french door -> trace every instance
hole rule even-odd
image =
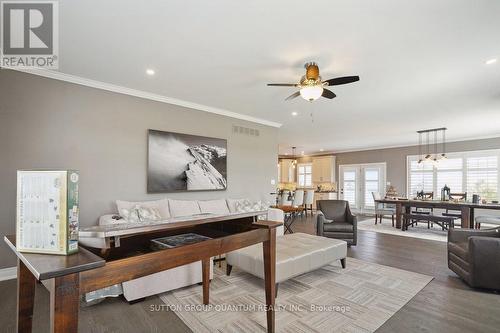
[[[371,212],[375,209],[375,204],[373,199],[372,192],[377,192],[384,196],[385,194],[386,172],[386,163],[373,163],[369,164],[339,165],[339,179],[340,199],[349,201],[350,209],[360,213]]]

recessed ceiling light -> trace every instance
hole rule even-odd
[[[488,60],[484,63],[486,63],[488,65],[496,63],[498,59],[497,58],[493,58]]]
[[[322,148],[321,147],[320,152],[323,152],[325,150]]]
[[[290,114],[293,116],[297,116],[298,114],[298,112],[295,112],[295,111]]]
[[[155,74],[155,71],[152,69],[147,69],[146,72],[146,74],[151,76]]]

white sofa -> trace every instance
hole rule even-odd
[[[139,206],[141,207],[154,208],[161,218],[166,220],[172,218],[208,213],[219,214],[231,214],[241,212],[241,209],[251,209],[252,206],[247,199],[225,199],[198,201],[196,200],[184,200],[163,199],[153,201],[137,202],[123,201],[117,200],[117,210],[120,214],[124,209],[129,210]],[[127,301],[132,302],[142,298],[198,283],[202,282],[201,262],[196,262],[190,264],[178,267],[129,281],[122,283],[123,294]],[[117,219],[117,214],[108,214],[100,217],[99,221],[99,225],[103,225],[123,223],[131,222],[124,218]],[[269,209],[268,214],[269,218],[282,218],[277,221],[283,221],[281,210]],[[209,279],[213,278],[212,264]]]

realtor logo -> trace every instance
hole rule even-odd
[[[1,51],[0,66],[8,68],[39,68],[58,69],[58,3],[55,1],[1,1]]]

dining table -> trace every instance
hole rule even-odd
[[[271,206],[271,208],[276,208],[282,210],[284,213],[284,233],[293,233],[292,226],[292,225],[295,221],[296,216],[300,213],[304,211],[304,207],[298,207],[287,205],[274,205],[276,206]]]
[[[410,214],[411,207],[418,208],[427,208],[444,209],[456,211],[461,211],[461,228],[474,228],[475,209],[500,210],[500,204],[496,203],[477,203],[461,201],[455,201],[451,200],[447,201],[437,200],[431,200],[391,198],[385,198],[376,200],[375,203],[396,205],[396,227],[403,230],[405,229],[402,222],[403,218],[403,214]]]

